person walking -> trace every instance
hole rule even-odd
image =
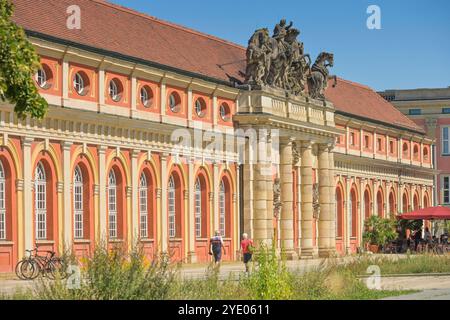
[[[414,236],[415,251],[417,252],[418,246],[422,238],[421,235],[422,231],[419,227],[419,229],[415,231]]]
[[[243,260],[245,267],[245,272],[249,274],[249,262],[251,261],[253,252],[253,242],[252,240],[248,238],[248,234],[247,233],[243,233],[242,237],[241,246],[241,251],[243,255]]]
[[[210,253],[214,258],[214,262],[215,266],[220,266],[220,264],[222,256],[222,251],[224,255],[226,254],[222,236],[221,235],[219,231],[215,231],[215,236],[211,238],[210,243]]]

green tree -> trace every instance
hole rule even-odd
[[[33,46],[27,39],[24,30],[15,24],[11,19],[13,12],[13,6],[9,0],[0,0],[0,99],[4,101],[6,100],[15,105],[14,110],[21,119],[28,115],[34,118],[42,119],[45,115],[48,109],[48,105],[44,98],[39,95],[37,88],[32,78],[40,67],[40,60]]]

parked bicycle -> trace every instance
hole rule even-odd
[[[36,248],[32,250],[26,250],[27,256],[17,263],[15,270],[15,272],[19,279],[26,280],[32,280],[36,278],[40,275],[45,276],[52,280],[56,279],[58,274],[61,278],[66,278],[67,274],[66,272],[67,268],[66,264],[62,258],[56,256],[56,253],[52,251],[40,251]],[[39,255],[39,253],[45,253],[45,255]]]

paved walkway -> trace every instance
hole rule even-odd
[[[430,276],[418,275],[416,276],[386,277],[382,278],[381,284],[382,289],[395,290],[401,289],[406,290],[423,290],[417,293],[387,298],[384,300],[450,300],[450,275],[432,275]]]

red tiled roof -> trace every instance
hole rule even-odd
[[[333,103],[337,111],[362,117],[371,120],[379,121],[388,124],[405,128],[424,133],[424,130],[403,114],[391,104],[369,87],[361,84],[338,78],[337,85],[334,89],[332,85],[335,80],[330,80],[325,93],[327,99]]]
[[[110,51],[183,70],[223,81],[229,81],[228,75],[236,78],[240,78],[238,71],[245,71],[245,47],[177,25],[101,0],[11,0],[15,7],[14,21],[26,29],[80,44]],[[66,25],[68,15],[67,8],[72,5],[79,5],[81,12],[81,30],[69,30]]]
[[[213,79],[229,82],[231,77],[242,80],[241,72],[245,71],[245,47],[168,22],[101,0],[11,0],[15,6],[14,21],[29,31],[36,32],[64,40],[112,52],[200,75]],[[368,87],[345,80],[339,79],[338,86],[334,88],[330,85],[327,90],[326,95],[340,111],[422,132],[423,130],[402,114],[393,106]],[[81,10],[81,30],[71,30],[66,27],[67,8],[72,5],[78,5]]]

